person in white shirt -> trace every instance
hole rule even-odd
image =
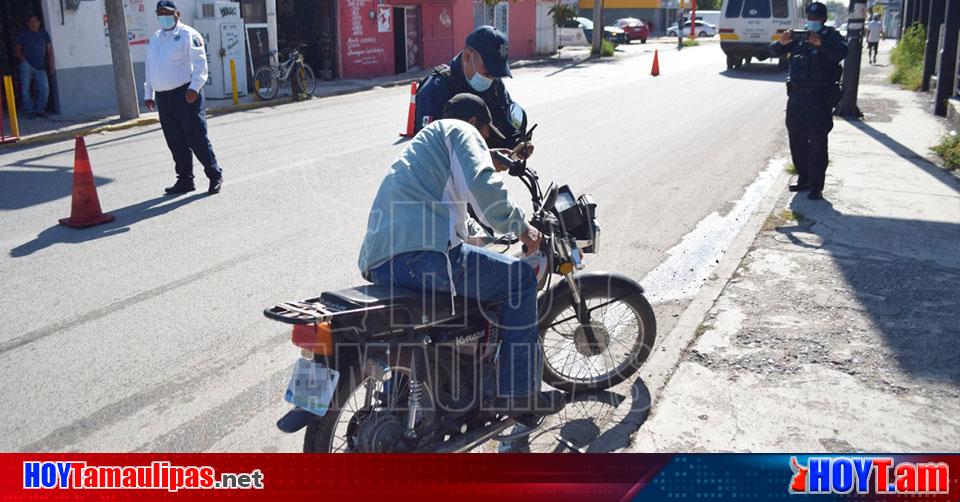
[[[880,41],[884,36],[882,23],[879,14],[874,14],[871,21],[866,26],[868,50],[868,56],[870,64],[876,64],[876,60],[878,51],[878,46]]]
[[[208,73],[204,39],[200,33],[179,21],[180,13],[172,0],[160,0],[155,8],[162,28],[152,35],[149,41],[145,63],[145,105],[150,111],[157,109],[165,139],[174,159],[177,179],[174,185],[165,189],[167,194],[180,194],[194,191],[193,168],[193,155],[200,161],[209,180],[208,194],[218,194],[222,186],[222,170],[218,163],[207,135],[204,100],[201,90],[207,79]]]

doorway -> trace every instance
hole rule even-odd
[[[421,68],[421,45],[420,12],[419,7],[401,7],[393,7],[395,73],[400,74]]]
[[[18,105],[18,110],[22,109],[19,63],[15,54],[16,37],[23,30],[27,30],[26,21],[29,16],[36,15],[41,21],[41,28],[49,33],[51,31],[45,18],[41,0],[0,0],[0,73],[13,76],[15,98]],[[49,93],[46,111],[56,113],[58,100],[56,82],[53,76],[48,75]]]
[[[306,47],[301,50],[305,61],[314,71],[318,79],[330,80],[337,77],[336,51],[336,2],[332,0],[278,0],[277,5],[278,44],[283,61],[289,49],[305,43]]]

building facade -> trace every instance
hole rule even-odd
[[[476,0],[241,0],[227,5],[239,7],[245,32],[247,82],[252,84],[252,70],[270,61],[270,51],[277,48],[283,55],[287,48],[303,45],[302,54],[320,79],[381,77],[429,68],[447,62],[462,49],[465,38],[477,25],[490,24],[507,33],[511,45],[510,56],[514,59],[556,51],[556,35],[548,10],[558,0],[527,0],[505,1],[492,5]],[[4,72],[18,78],[13,41],[30,13],[38,14],[51,37],[58,71],[51,77],[51,112],[65,114],[109,112],[116,109],[116,94],[103,0],[5,0],[0,6],[0,63]],[[138,91],[142,93],[147,38],[159,28],[155,13],[155,0],[124,0],[129,43]],[[183,22],[193,25],[214,0],[177,0]]]

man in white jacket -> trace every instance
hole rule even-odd
[[[165,139],[174,159],[177,178],[176,184],[165,189],[167,194],[180,194],[194,191],[193,168],[193,154],[200,161],[210,182],[208,192],[212,195],[220,192],[222,184],[222,170],[218,163],[207,135],[204,100],[201,90],[207,79],[208,73],[204,39],[197,31],[179,21],[180,13],[172,0],[161,0],[157,3],[156,12],[161,28],[150,37],[145,62],[145,105],[150,110],[157,109]]]

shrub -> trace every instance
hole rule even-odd
[[[925,41],[925,30],[923,25],[916,24],[908,28],[891,53],[891,60],[895,67],[894,71],[891,76],[891,81],[911,90],[917,90],[921,87],[923,58]]]
[[[615,50],[614,44],[610,41],[605,38],[601,40],[600,57],[610,57],[614,56]],[[596,55],[596,51],[593,51],[593,54]]]
[[[940,144],[933,147],[933,151],[939,155],[944,160],[945,166],[948,170],[952,170],[960,168],[960,136],[954,132],[944,137]]]

